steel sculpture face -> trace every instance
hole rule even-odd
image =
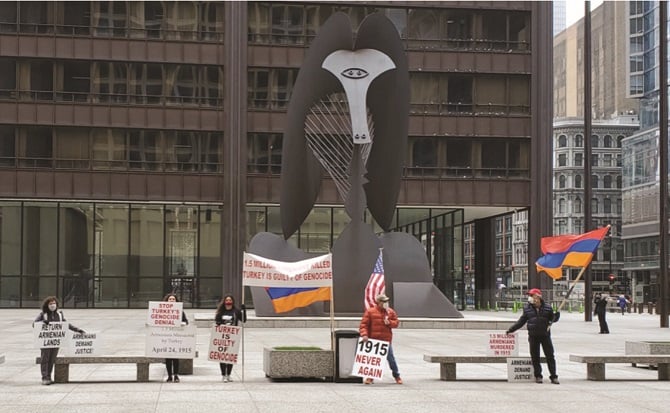
[[[432,283],[432,276],[422,245],[409,234],[389,232],[394,214],[399,190],[408,131],[409,99],[409,74],[405,52],[395,26],[382,14],[369,15],[360,25],[355,41],[348,16],[337,12],[326,21],[307,52],[296,81],[289,105],[283,143],[280,206],[283,238],[267,233],[258,234],[252,240],[249,251],[272,259],[295,261],[311,256],[286,242],[298,229],[315,205],[324,171],[333,179],[343,200],[346,212],[351,219],[333,246],[334,305],[337,314],[360,314],[363,310],[363,293],[381,247],[383,251],[387,295],[393,296],[393,283],[403,283],[399,293],[403,301],[416,296],[410,307],[397,301],[394,306],[401,316],[463,317]],[[252,288],[257,315],[275,315],[264,290]],[[385,233],[378,237],[362,219],[366,208]],[[323,304],[315,304],[294,314],[323,314]]]

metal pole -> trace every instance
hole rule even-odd
[[[591,159],[592,147],[591,143],[592,117],[591,62],[591,12],[590,1],[585,1],[584,26],[584,106],[584,206],[584,232],[592,231],[592,217],[591,202],[592,196],[591,173]],[[584,277],[585,289],[584,310],[584,321],[592,321],[592,304],[590,298],[592,295],[592,288],[591,271],[587,267]]]
[[[668,104],[667,37],[667,1],[659,1],[659,64],[660,68],[659,75],[659,153],[660,182],[659,199],[659,247],[660,251],[659,268],[659,305],[660,327],[668,329],[668,297],[668,247],[667,243],[668,227],[668,213],[667,209],[668,193]]]

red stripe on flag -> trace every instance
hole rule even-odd
[[[376,296],[385,292],[385,281],[382,258],[382,253],[381,250],[372,273],[365,289],[364,300],[365,308],[367,309],[376,306]]]

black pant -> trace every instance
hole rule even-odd
[[[179,371],[179,359],[167,359],[165,360],[168,376],[173,376],[174,372],[174,375],[178,375]]]
[[[537,378],[542,376],[542,367],[540,361],[540,347],[541,345],[546,359],[548,368],[550,372],[550,378],[553,379],[558,377],[556,373],[556,363],[554,355],[554,350],[550,335],[545,336],[530,336],[528,337],[530,353],[534,370],[534,376]]]
[[[220,362],[220,366],[221,374],[224,376],[229,376],[231,373],[233,368],[233,364],[221,363]]]
[[[598,312],[597,315],[600,327],[600,333],[609,333],[608,325],[606,319],[606,313],[604,312]]]
[[[41,362],[40,364],[42,379],[51,379],[51,375],[54,367],[59,350],[59,348],[41,348]]]

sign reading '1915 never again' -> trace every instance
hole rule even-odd
[[[373,339],[369,339],[365,341],[360,337],[358,342],[352,371],[352,375],[365,378],[382,379],[386,365],[386,359],[390,346],[390,342]]]

